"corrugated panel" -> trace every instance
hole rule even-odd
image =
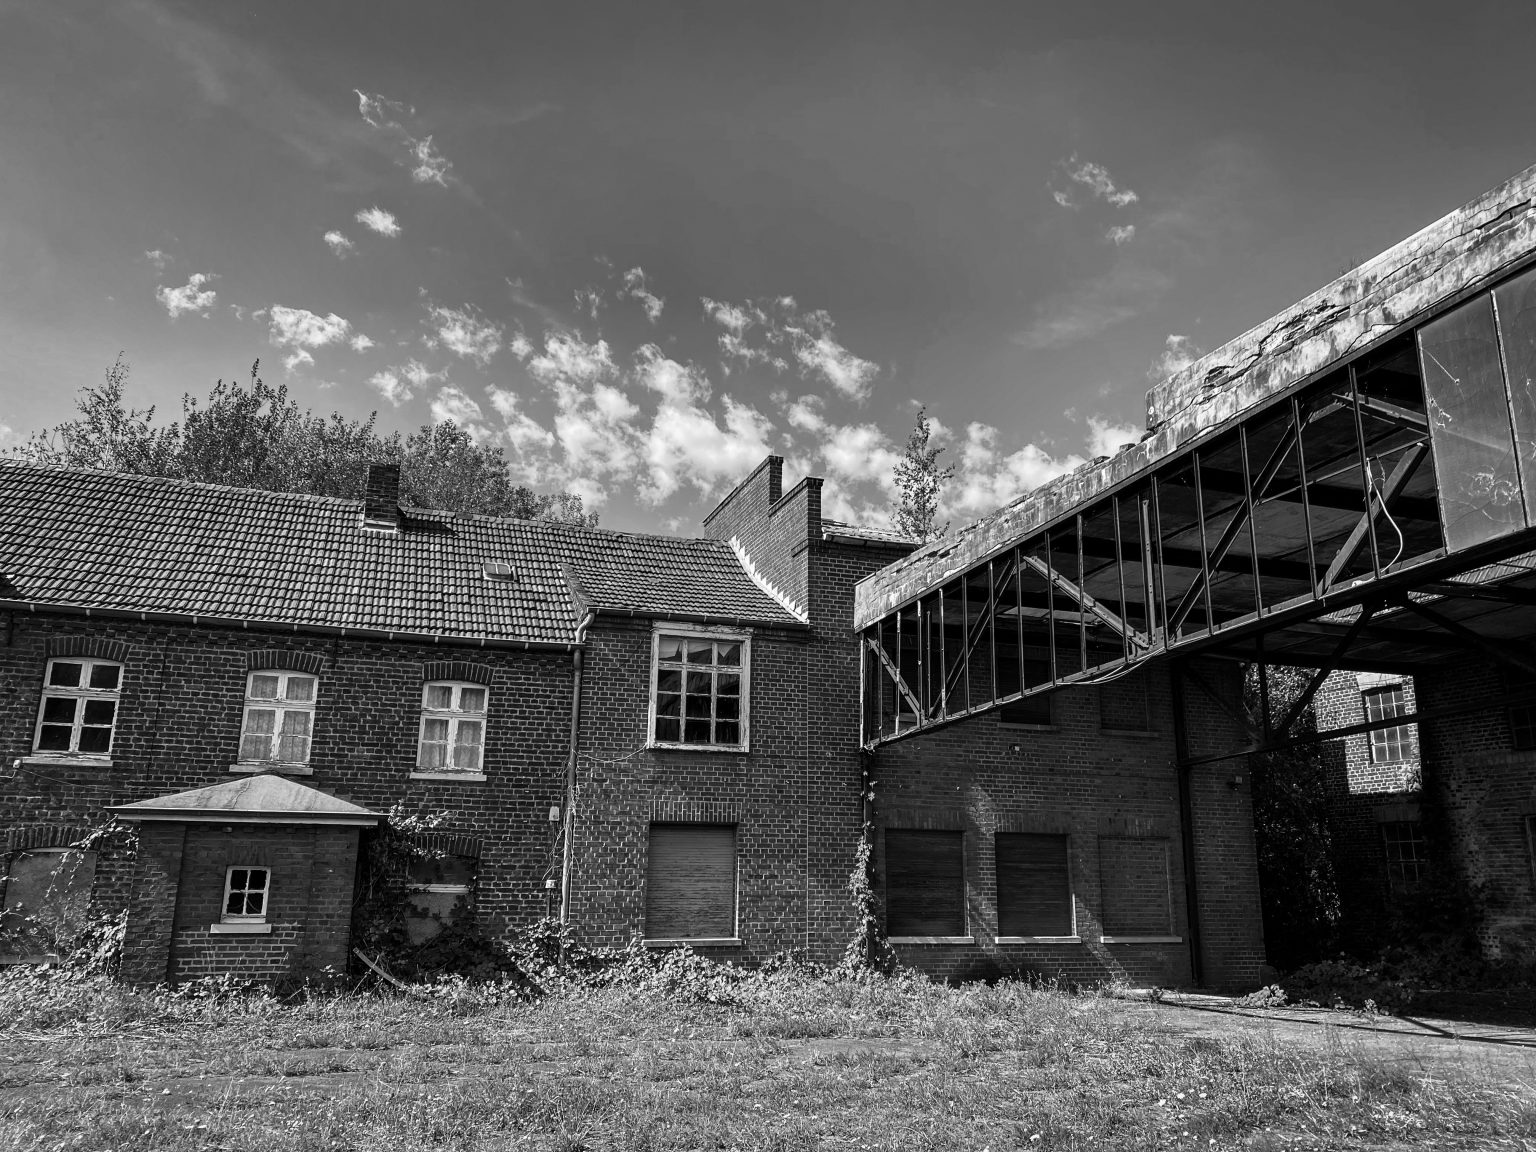
[[[997,833],[995,839],[997,883],[998,932],[1006,936],[1064,936],[1072,933],[1072,913],[1066,836],[1057,834]]]
[[[885,831],[885,862],[888,935],[895,936],[965,936],[964,833],[960,831],[890,830]]]
[[[722,939],[736,936],[736,828],[730,825],[651,825],[646,877],[645,936],[654,939]]]
[[[1173,934],[1169,872],[1169,846],[1167,840],[1102,838],[1099,842],[1103,932],[1110,936],[1161,936]]]

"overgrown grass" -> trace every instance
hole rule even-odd
[[[1260,1034],[1222,1041],[1182,1034],[1151,1007],[1020,983],[950,988],[912,976],[862,977],[793,968],[745,974],[681,956],[591,983],[562,985],[532,1003],[510,988],[444,983],[418,997],[316,992],[287,1001],[215,985],[176,993],[130,990],[96,979],[14,974],[0,978],[0,1149],[260,1150],[339,1149],[842,1149],[1169,1148],[1536,1147],[1536,1099],[1526,1085],[1498,1081],[1481,1069],[1420,1069],[1358,1052],[1278,1044]]]

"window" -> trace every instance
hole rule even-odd
[[[1069,879],[1067,835],[1052,834],[997,833],[995,840],[997,886],[998,932],[999,936],[1038,937],[1065,937],[1074,935],[1072,902]]]
[[[744,637],[713,634],[657,633],[654,640],[653,742],[662,745],[743,749],[747,746],[746,682],[749,665],[749,640]]]
[[[35,736],[35,750],[42,753],[93,755],[105,757],[110,753],[120,693],[122,666],[114,661],[83,659],[49,659]]]
[[[1536,675],[1511,668],[1505,668],[1505,688],[1509,693],[1525,691],[1527,699],[1508,708],[1507,714],[1512,748],[1516,750],[1527,750],[1536,749]]]
[[[72,848],[66,849],[35,849],[15,853],[5,873],[3,910],[0,914],[0,960],[29,961],[54,956],[73,941],[89,924],[89,904],[96,864],[96,852]]]
[[[412,944],[422,944],[439,934],[447,923],[467,909],[474,882],[478,861],[472,857],[453,855],[442,855],[416,861],[411,865],[409,905],[406,921],[407,936]]]
[[[423,770],[479,772],[482,766],[488,692],[485,687],[471,683],[439,682],[424,685],[417,768]]]
[[[1385,822],[1381,825],[1389,889],[1395,893],[1410,893],[1420,889],[1428,875],[1427,844],[1423,836],[1421,823],[1415,820]]]
[[[736,938],[737,853],[735,825],[656,824],[650,826],[646,879],[645,938],[652,940],[720,940]]]
[[[1101,894],[1104,938],[1112,941],[1164,940],[1173,938],[1173,926],[1168,844],[1167,840],[1147,838],[1104,838],[1099,841]]]
[[[1401,725],[1370,732],[1371,761],[1376,764],[1397,763],[1411,759],[1416,755],[1414,725]],[[1403,686],[1399,683],[1369,689],[1362,693],[1365,716],[1368,721],[1377,721],[1405,715],[1409,712]]]
[[[310,674],[272,670],[251,673],[248,682],[244,725],[240,748],[240,761],[247,763],[270,762],[301,765],[308,764],[315,706],[317,678]]]
[[[270,870],[262,867],[237,866],[227,869],[224,902],[220,920],[224,923],[264,923],[267,919]]]
[[[964,835],[963,831],[891,830],[885,831],[885,856],[887,932],[891,937],[921,937],[962,938],[966,936],[964,865]]]

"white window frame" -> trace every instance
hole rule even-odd
[[[450,894],[456,898],[461,897],[471,901],[479,878],[480,860],[475,857],[469,880],[463,883],[422,882],[408,881],[407,888],[408,896],[416,894]],[[417,918],[430,919],[430,913]]]
[[[1368,748],[1372,766],[1410,763],[1417,758],[1416,724],[1409,722],[1392,727],[1372,730],[1368,735]],[[1401,682],[1388,682],[1361,688],[1362,713],[1367,721],[1392,719],[1409,714],[1406,686]],[[1383,707],[1381,717],[1371,717],[1371,702],[1373,698],[1380,699],[1393,698],[1396,711],[1390,716]],[[1402,753],[1394,757],[1377,754],[1388,752],[1396,747]]]
[[[269,920],[272,892],[272,869],[267,866],[252,864],[238,864],[227,867],[218,922],[209,926],[212,934],[267,934],[272,930]],[[229,900],[234,891],[233,878],[236,870],[248,873],[247,886],[238,890],[244,893],[262,892],[262,911],[258,914],[228,912]],[[249,873],[262,873],[264,881],[262,888],[250,887]]]
[[[746,753],[750,750],[751,633],[746,631],[701,628],[683,625],[659,624],[653,628],[650,675],[650,691],[647,730],[648,747],[693,751],[722,751]],[[662,740],[656,738],[659,675],[662,668],[660,645],[663,637],[675,637],[685,640],[707,640],[741,645],[741,651],[737,674],[740,679],[739,742],[726,744]],[[679,736],[685,732],[686,716],[680,716]],[[712,690],[712,699],[719,698]]]
[[[33,755],[46,758],[77,759],[106,762],[110,759],[117,720],[120,714],[124,664],[119,661],[86,657],[70,657],[60,656],[47,660],[33,738]],[[44,749],[40,748],[48,700],[52,698],[76,700],[68,749]],[[108,700],[113,704],[113,717],[110,725],[84,725],[86,702]],[[81,729],[106,727],[108,731],[108,748],[104,751],[79,751]],[[76,687],[51,685],[55,666],[60,664],[77,664],[81,666],[81,684]],[[92,688],[88,685],[95,667],[111,667],[117,669],[116,687],[109,689]],[[55,722],[49,722],[48,727],[63,727]]]
[[[277,766],[285,770],[308,773],[313,747],[320,677],[311,672],[274,668],[265,668],[249,671],[242,708],[242,720],[236,768],[248,770],[255,767]],[[285,715],[290,712],[307,714],[308,719],[304,760],[284,760],[280,758],[281,743]],[[252,709],[268,710],[276,713],[272,733],[254,733],[250,731]],[[295,678],[309,679],[314,685],[308,702],[286,700],[287,686]],[[254,681],[257,676],[278,677],[277,698],[256,698],[251,695]],[[269,740],[269,757],[251,758],[246,755],[246,739],[252,736],[263,736]]]
[[[489,687],[479,682],[456,680],[435,680],[423,684],[415,766],[412,775],[419,777],[483,778],[485,747],[488,731]],[[458,767],[451,763],[429,767],[423,763],[427,726],[430,720],[444,720],[448,722],[447,759],[451,761],[461,724],[466,721],[479,722],[480,735],[475,764],[470,767]],[[447,687],[452,690],[450,708],[444,709],[429,706],[428,699],[432,689]],[[466,710],[461,706],[463,689],[477,690],[483,694],[483,706],[479,711]]]

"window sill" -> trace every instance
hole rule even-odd
[[[222,922],[209,925],[209,933],[215,935],[264,935],[272,933],[272,925],[268,923],[227,923]]]
[[[254,774],[271,772],[291,776],[313,776],[314,770],[310,765],[291,764],[279,762],[238,762],[230,765],[229,771],[233,773]]]
[[[995,936],[995,943],[1000,944],[1079,944],[1083,942],[1081,937],[1076,935],[1069,935],[1065,936]]]
[[[649,948],[669,948],[686,946],[695,948],[704,947],[738,947],[742,945],[741,939],[737,938],[650,938],[641,940],[642,946]]]
[[[1112,936],[1106,935],[1101,937],[1101,943],[1108,944],[1166,944],[1183,943],[1183,937],[1170,935],[1158,936]]]
[[[731,754],[747,754],[750,750],[749,745],[714,745],[661,742],[653,741],[647,744],[647,750],[726,753]]]
[[[1101,727],[1100,732],[1110,735],[1136,737],[1150,739],[1161,737],[1164,733],[1160,730],[1136,728]]]
[[[1012,723],[1000,722],[999,727],[1008,731],[1021,731],[1041,733],[1055,733],[1061,730],[1060,725],[1054,724]]]
[[[418,770],[409,773],[409,779],[418,780],[451,781],[478,783],[484,783],[487,778],[483,772]]]
[[[35,766],[113,768],[113,760],[107,756],[96,756],[74,753],[56,753],[36,752],[22,758],[22,764]]]
[[[893,936],[887,938],[890,944],[971,945],[975,943],[975,937],[968,936]]]

